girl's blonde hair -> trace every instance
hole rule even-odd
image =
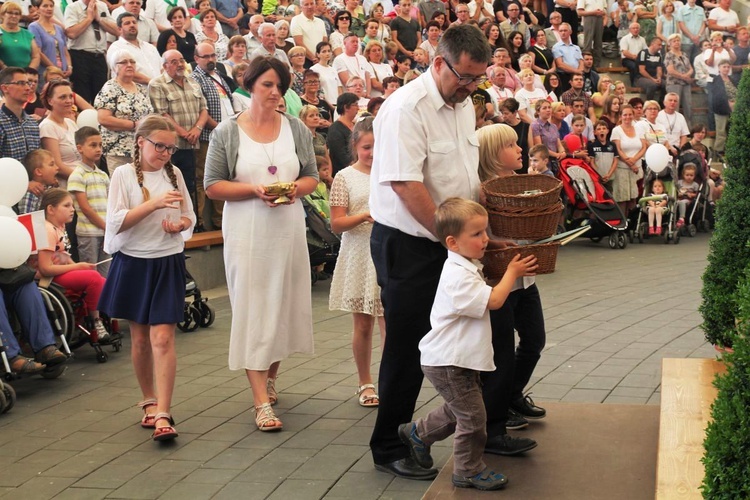
[[[148,190],[144,185],[144,177],[141,162],[141,150],[138,144],[138,138],[142,137],[147,140],[151,134],[155,132],[163,131],[176,132],[171,123],[161,116],[152,113],[142,120],[135,131],[135,145],[133,153],[133,167],[135,168],[138,184],[142,192],[145,201],[150,200],[150,194]],[[175,190],[179,190],[177,179],[172,163],[170,161],[165,164],[164,168],[172,185]]]
[[[351,156],[358,160],[357,156],[356,147],[359,141],[368,133],[372,134],[374,131],[373,127],[374,117],[369,116],[359,119],[352,130],[351,139]]]
[[[510,126],[503,124],[494,124],[481,128],[477,132],[479,143],[479,167],[478,172],[481,181],[489,180],[498,176],[498,172],[502,169],[498,156],[498,152],[502,149],[510,148],[517,144],[518,138],[517,134]]]
[[[47,208],[51,206],[54,207],[58,205],[63,202],[67,197],[72,199],[72,195],[67,190],[59,188],[52,188],[45,191],[41,199],[40,210],[43,210],[46,218],[48,214],[47,213]]]

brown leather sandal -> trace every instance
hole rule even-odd
[[[144,411],[144,415],[141,421],[141,427],[151,429],[155,428],[155,415],[149,415],[146,409],[153,406],[157,406],[157,400],[154,398],[150,398],[145,400],[138,403],[137,406]]]
[[[30,375],[40,373],[45,370],[46,366],[43,364],[35,361],[32,359],[19,355],[9,360],[10,369],[12,373],[20,375]]]

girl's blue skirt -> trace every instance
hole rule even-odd
[[[113,255],[113,259],[104,288],[99,301],[99,310],[114,318],[120,318],[147,325],[172,324],[183,321],[184,315],[186,276],[185,255],[180,253],[158,258],[137,258],[118,252]]]

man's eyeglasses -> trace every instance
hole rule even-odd
[[[162,153],[166,151],[171,155],[175,154],[179,148],[174,145],[169,146],[165,144],[155,142],[148,138],[144,138],[153,145],[156,152],[158,153]]]
[[[36,85],[36,83],[31,81],[25,80],[23,81],[13,81],[5,83],[4,85],[17,85],[31,87]]]
[[[320,83],[320,81],[316,80],[311,80],[303,82],[304,85],[319,85]]]
[[[202,59],[215,59],[217,58],[217,54],[215,53],[211,54],[201,55],[196,55],[195,57]]]
[[[443,60],[447,66],[456,77],[460,86],[466,86],[472,84],[480,85],[486,82],[488,78],[485,74],[477,77],[467,76],[463,76],[458,73],[450,63],[447,59],[443,59]]]

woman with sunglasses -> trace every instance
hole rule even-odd
[[[350,32],[350,28],[352,17],[350,13],[346,10],[337,12],[334,18],[335,27],[335,31],[331,33],[329,41],[330,41],[333,52],[333,57],[335,58],[343,52],[343,48],[344,40]]]
[[[139,121],[153,112],[146,86],[134,82],[135,68],[135,57],[129,52],[124,50],[115,54],[112,60],[111,72],[113,77],[107,81],[94,100],[94,106],[97,110],[97,114],[102,136],[102,148],[107,161],[107,167],[111,175],[117,167],[131,162],[134,145],[134,132]]]

